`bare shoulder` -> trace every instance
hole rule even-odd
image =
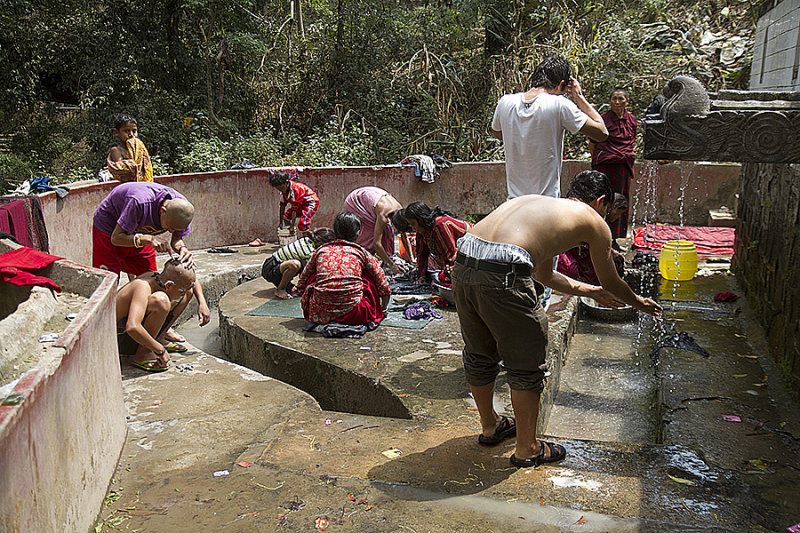
[[[109,158],[113,161],[118,161],[122,159],[123,159],[124,153],[121,147],[117,146],[113,146],[115,147],[112,147],[109,153]]]
[[[135,299],[144,297],[145,298],[149,296],[152,292],[150,284],[146,278],[140,277],[129,282],[120,289],[117,295],[117,299]]]
[[[402,209],[402,204],[398,201],[390,194],[386,194],[379,198],[375,205],[375,214],[384,217],[390,213],[398,209]]]

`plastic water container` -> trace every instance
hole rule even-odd
[[[698,260],[696,246],[691,241],[675,240],[665,242],[662,248],[659,260],[659,269],[661,274],[665,279],[673,281],[687,281],[692,279],[696,273]]]
[[[294,235],[289,228],[278,228],[277,232],[278,234],[279,245],[283,246],[287,245],[296,240]]]

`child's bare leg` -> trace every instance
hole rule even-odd
[[[146,313],[142,325],[153,338],[156,338],[163,326],[170,309],[170,304],[168,296],[162,292],[157,292],[149,295]],[[157,357],[150,349],[140,345],[133,357],[134,361],[139,363],[156,360],[156,366],[165,366],[169,359],[169,354],[165,351],[163,356]]]
[[[170,302],[172,315],[168,323],[164,324],[162,327],[165,331],[161,338],[156,339],[160,342],[165,345],[171,342],[185,342],[185,338],[180,337],[183,340],[174,340],[169,337],[171,337],[170,332],[175,336],[179,335],[172,330],[172,326],[185,309],[193,296],[193,291],[188,291],[177,303],[173,302]]]
[[[279,268],[282,276],[281,280],[276,289],[275,293],[276,297],[283,299],[288,299],[292,297],[285,289],[293,277],[300,271],[301,263],[297,260],[289,260],[282,263]]]

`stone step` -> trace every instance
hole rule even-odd
[[[708,225],[712,227],[736,227],[736,218],[734,213],[727,209],[720,209],[718,210],[709,210]]]

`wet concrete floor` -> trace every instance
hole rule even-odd
[[[560,464],[519,471],[508,463],[513,440],[488,449],[475,442],[479,426],[465,389],[456,397],[454,385],[443,398],[437,385],[458,367],[457,354],[430,352],[420,374],[397,387],[421,388],[410,407],[412,419],[389,418],[321,410],[316,399],[299,389],[199,351],[172,357],[177,366],[165,374],[149,375],[123,364],[125,392],[130,414],[128,438],[99,523],[102,531],[321,531],[438,531],[782,531],[800,521],[800,503],[795,490],[800,479],[800,417],[797,404],[784,390],[745,302],[714,303],[716,292],[743,293],[731,276],[719,274],[661,289],[666,318],[609,324],[582,318],[564,360],[545,432],[567,447],[569,456]],[[653,355],[654,339],[684,330],[711,354],[709,359],[679,348],[663,348]],[[415,333],[449,345],[445,350],[460,350],[459,339],[437,329]],[[191,322],[180,330],[213,352],[214,334],[193,332]],[[301,339],[308,351],[333,347]],[[497,407],[507,408],[502,387]],[[285,331],[281,344],[295,333]],[[367,336],[358,345],[370,344]]]

